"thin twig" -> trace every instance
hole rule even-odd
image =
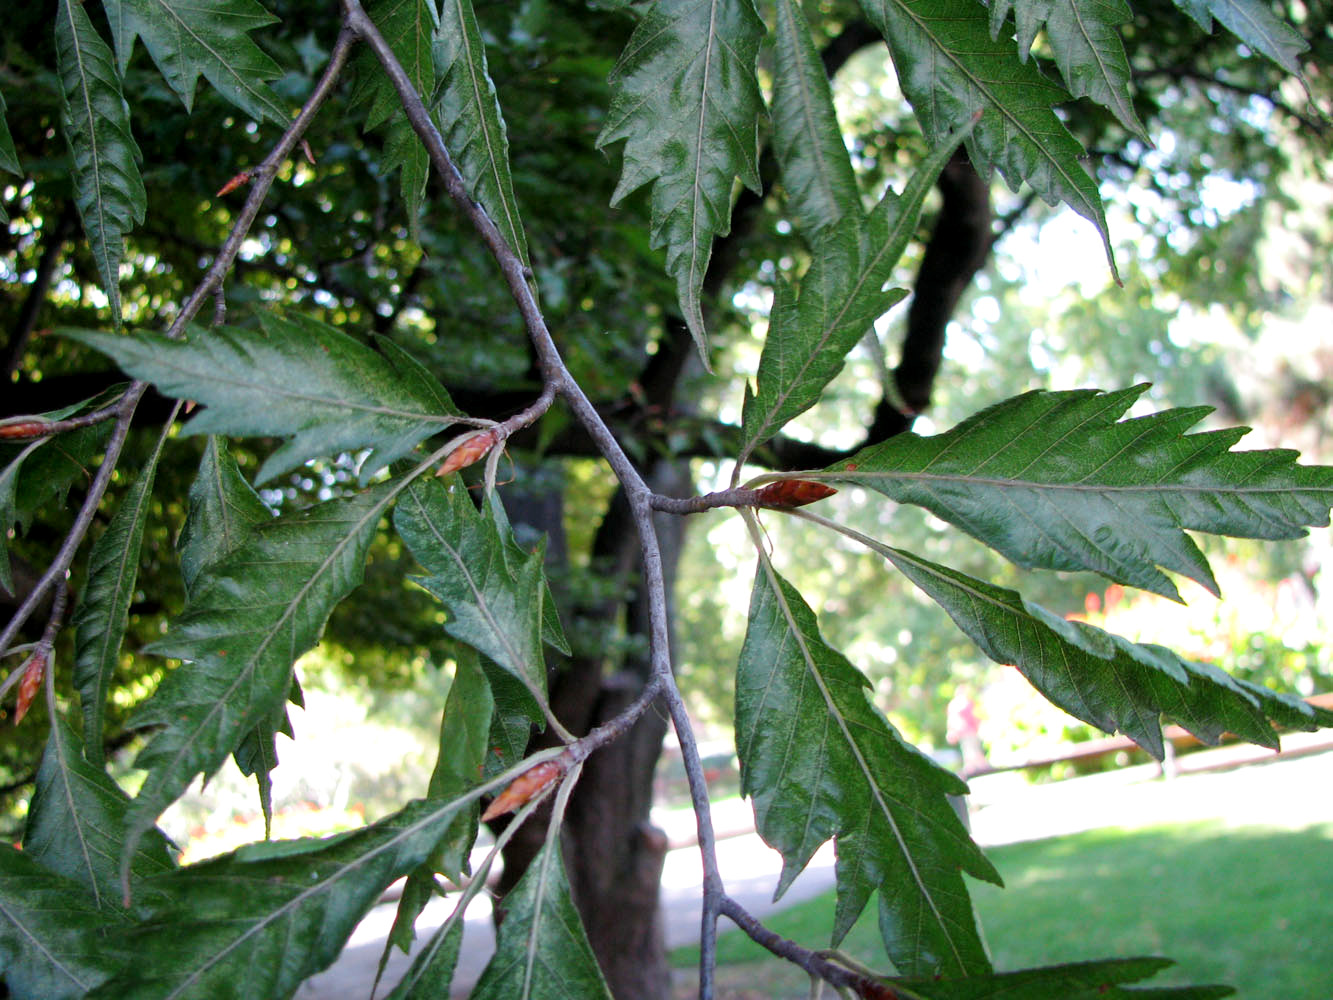
[[[323,74],[304,106],[261,165],[252,171],[253,179],[247,199],[217,257],[167,332],[167,336],[178,339],[215,288],[219,287],[233,263],[276,176],[278,167],[289,155],[332,90],[345,65],[357,36],[346,28],[339,36]],[[54,560],[0,634],[0,653],[5,650],[52,586],[65,575],[85,537],[107,488],[126,439],[135,409],[149,386],[146,382],[135,380],[117,404],[115,425],[100,465],[73,525]]]
[[[665,589],[660,548],[653,523],[652,492],[562,360],[528,282],[529,271],[479,203],[472,198],[426,106],[388,44],[357,0],[343,0],[347,26],[357,31],[374,52],[397,93],[409,123],[420,138],[447,193],[478,232],[495,257],[521,315],[538,358],[543,380],[562,396],[623,485],[641,544],[645,588],[650,608],[650,656],[653,673],[659,682],[679,741],[695,812],[704,878],[700,972],[700,1000],[712,1000],[716,943],[716,918],[724,890],[717,861],[707,784],[690,719],[671,670]]]
[[[756,942],[774,954],[795,964],[809,973],[840,989],[850,989],[858,996],[875,1000],[906,1000],[903,994],[878,979],[866,976],[831,961],[819,953],[780,936],[766,927],[731,897],[723,895],[719,904],[719,912],[731,920]]]

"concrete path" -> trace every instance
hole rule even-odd
[[[1233,767],[1159,781],[1153,764],[1047,785],[1028,785],[1019,774],[994,774],[972,780],[972,835],[982,847],[1112,826],[1128,828],[1214,819],[1234,826],[1263,825],[1293,828],[1333,822],[1333,752],[1328,751],[1329,733],[1288,735],[1283,740],[1284,751],[1311,754],[1262,763],[1273,755],[1254,748],[1222,748],[1185,757],[1191,769]],[[822,894],[834,885],[832,845],[825,845],[777,905],[771,901],[782,860],[752,832],[726,838],[718,844],[719,862],[729,893],[761,919],[778,908]],[[297,1000],[367,1000],[396,904],[376,906],[357,929],[334,965],[306,982],[296,994]],[[663,899],[667,948],[698,941],[701,871],[696,848],[671,850],[663,874]],[[463,996],[481,974],[494,946],[488,900],[478,896],[468,911],[454,994]],[[721,831],[744,829],[751,823],[748,803],[729,802],[718,805],[714,824]],[[417,923],[418,941],[426,940],[452,910],[451,900],[436,900]],[[406,969],[410,959],[395,950],[378,995],[383,997]],[[680,813],[662,818],[673,843],[687,838],[692,816]]]

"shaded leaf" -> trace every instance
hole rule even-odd
[[[750,0],[661,0],[645,11],[610,77],[614,96],[598,141],[599,148],[624,140],[622,175],[612,198],[613,206],[645,184],[652,184],[651,244],[666,249],[666,271],[676,279],[679,303],[707,368],[708,348],[700,298],[714,238],[730,231],[732,185],[736,178],[758,193],[758,128],[763,106],[756,78],[756,58],[765,29]]]
[[[282,69],[253,42],[248,33],[278,20],[254,0],[195,0],[187,4],[166,0],[102,0],[112,31],[120,73],[128,67],[136,38],[141,38],[161,73],[188,111],[192,109],[198,78],[202,74],[221,96],[259,121],[286,126],[291,116],[265,82],[280,76]]]
[[[488,71],[485,48],[470,0],[444,0],[432,51],[441,83],[433,105],[448,147],[473,197],[484,207],[510,247],[525,264],[529,262],[527,242],[512,184],[506,128],[495,88]]]
[[[529,865],[519,883],[503,898],[504,919],[498,930],[496,951],[471,995],[472,1000],[544,1000],[551,997],[611,1000],[570,895],[558,839],[549,840]]]
[[[1048,203],[1064,202],[1095,224],[1103,240],[1108,262],[1115,271],[1102,201],[1096,183],[1079,162],[1084,152],[1051,107],[1067,99],[1065,91],[1042,75],[1033,61],[1019,62],[1013,40],[991,38],[986,8],[943,0],[859,0],[866,16],[887,40],[902,88],[932,145],[943,143],[948,133],[966,124],[978,110],[984,114],[966,144],[971,160],[983,177],[996,168],[1014,189],[1024,180]]]
[[[265,461],[256,479],[261,483],[292,469],[311,458],[372,447],[373,451],[360,468],[363,480],[411,450],[424,439],[454,423],[454,411],[442,387],[428,380],[418,364],[405,362],[401,353],[380,354],[337,330],[300,315],[287,319],[261,312],[259,329],[226,327],[194,331],[190,340],[176,341],[154,332],[122,337],[90,331],[64,331],[69,337],[109,355],[128,373],[153,383],[165,394],[196,401],[208,407],[184,425],[186,434],[208,434],[284,436],[290,439]]]
[[[191,596],[201,571],[232,553],[248,540],[258,527],[272,520],[272,514],[241,473],[224,440],[212,435],[207,441],[197,474],[189,492],[189,506],[178,544],[178,551],[187,597]],[[243,739],[234,756],[241,773],[256,777],[267,838],[271,825],[271,771],[277,765],[276,733],[293,734],[284,704]],[[299,701],[299,689],[293,679],[294,700]]]
[[[18,1000],[73,1000],[80,998],[112,976],[125,958],[110,947],[109,931],[125,919],[113,911],[101,911],[79,883],[48,871],[26,852],[0,842],[0,970],[10,994]]]
[[[97,909],[121,911],[120,867],[129,797],[101,766],[90,763],[80,751],[80,741],[62,718],[55,718],[38,772],[25,827],[23,846],[25,853],[50,871],[79,883]],[[173,846],[156,827],[137,845],[130,863],[131,888],[136,890],[144,880],[174,870]]]
[[[414,958],[408,970],[385,1000],[435,1000],[449,995],[463,936],[464,922],[459,920],[441,928]]]
[[[534,727],[539,731],[545,727],[545,716],[519,680],[483,655],[480,660],[483,671],[487,677],[494,701],[484,773],[484,777],[488,780],[519,762],[525,756]]]
[[[836,115],[828,78],[802,11],[793,0],[778,0],[775,39],[775,74],[772,103],[773,147],[781,166],[788,210],[792,213],[797,229],[810,239],[850,214],[860,219],[862,212],[858,187]]]
[[[91,995],[99,1000],[216,997],[261,1000],[290,996],[303,979],[333,962],[358,922],[392,881],[421,864],[458,807],[458,803],[415,801],[391,817],[357,831],[329,838],[257,844],[154,880],[149,886],[159,900],[144,919],[125,934],[125,943],[137,958],[119,977]]]
[[[250,537],[255,529],[272,520],[273,515],[243,476],[224,439],[211,435],[207,440],[196,477],[190,487],[188,498],[189,504],[177,547],[186,593],[190,596],[202,570],[233,552]]]
[[[151,501],[157,465],[169,428],[163,431],[152,454],[132,482],[106,528],[93,545],[88,558],[88,576],[79,605],[70,623],[75,631],[74,684],[79,693],[84,721],[85,754],[92,765],[101,766],[104,758],[103,745],[106,702],[118,661],[138,578],[140,550]]]
[[[1119,729],[1159,760],[1163,758],[1160,716],[1169,715],[1205,743],[1216,744],[1227,731],[1248,741],[1276,749],[1279,743],[1265,713],[1282,714],[1284,722],[1309,731],[1333,721],[1333,713],[1318,712],[1294,697],[1265,691],[1262,700],[1252,689],[1211,666],[1189,662],[1162,646],[1137,644],[1079,621],[1069,621],[1022,599],[1020,595],[898,549],[870,543],[943,608],[984,653],[998,663],[1016,666],[1044,696],[1064,711],[1109,733]]]
[[[16,176],[21,175],[21,170],[12,136],[5,117],[6,107],[2,91],[0,94],[0,171]],[[7,223],[9,218],[2,203],[0,203],[0,223]]]
[[[873,892],[880,892],[880,924],[886,948],[896,967],[912,975],[960,975],[991,971],[961,873],[1000,883],[998,873],[969,838],[946,796],[964,794],[967,786],[905,742],[867,698],[870,682],[820,636],[815,616],[796,590],[763,560],[757,572],[736,682],[736,745],[742,771],[742,792],[753,800],[757,829],[767,843],[782,853],[785,865],[777,889],[779,896],[829,837],[837,838],[837,902],[833,936],[835,946],[855,922]]]
[[[540,545],[544,553],[545,538],[541,537],[532,550],[527,550],[520,544],[498,495],[492,494],[483,505],[483,513],[489,513],[501,538],[506,540],[505,559],[511,573],[515,575]],[[545,643],[566,656],[572,655],[571,648],[563,630],[558,611],[548,582],[543,580],[542,620],[542,638]]]
[[[830,468],[837,480],[858,483],[900,502],[919,505],[984,542],[1021,566],[1065,570],[1093,570],[1108,578],[1180,600],[1175,584],[1157,567],[1187,575],[1217,594],[1218,588],[1206,559],[1185,530],[1267,539],[1302,538],[1305,526],[1327,526],[1333,497],[1333,467],[1297,465],[1294,450],[1230,451],[1247,428],[1184,434],[1210,411],[1207,407],[1169,410],[1138,418],[1118,420],[1147,386],[1104,393],[1091,390],[1025,393],[982,411],[947,432],[927,438],[908,433],[855,454],[849,463]]]
[[[954,981],[943,981],[889,978],[884,983],[920,1000],[1049,1000],[1057,997],[1061,1000],[1212,1000],[1235,993],[1229,986],[1197,986],[1157,987],[1144,990],[1122,988],[1123,984],[1141,981],[1174,964],[1165,958],[1129,958],[1075,963],[1016,971]]]
[[[415,580],[443,603],[451,616],[444,626],[446,633],[472,646],[522,682],[532,702],[539,707],[546,705],[546,674],[542,646],[543,552],[541,548],[520,560],[507,558],[508,539],[503,539],[491,518],[476,510],[462,482],[454,475],[442,480],[418,480],[407,487],[394,515],[395,527],[415,557],[431,575]]]
[[[147,651],[185,661],[167,676],[152,698],[131,719],[133,726],[163,726],[140,754],[135,765],[149,772],[131,810],[131,832],[145,829],[199,774],[210,775],[258,724],[271,723],[291,689],[293,661],[316,642],[332,608],[361,582],[366,554],[380,518],[403,484],[391,481],[351,497],[332,500],[261,525],[251,538],[199,580],[184,613],[172,621],[165,637],[147,647]]]
[[[385,175],[402,168],[402,191],[409,219],[415,224],[423,203],[429,168],[429,159],[424,147],[404,114],[396,90],[373,53],[366,49],[358,55],[356,101],[370,100],[365,128],[372,129],[388,123],[383,154],[378,169]],[[367,13],[390,46],[416,91],[427,100],[434,89],[436,75],[430,47],[437,25],[436,5],[430,0],[379,0],[367,6]]]
[[[71,153],[74,198],[105,293],[110,301],[112,317],[118,328],[122,319],[118,276],[127,232],[145,220],[146,194],[138,166],[140,152],[131,135],[129,115],[111,50],[97,33],[81,3],[71,0],[59,0],[55,25],[56,54],[61,85],[61,124]]]
[[[1212,21],[1214,17],[1250,48],[1268,58],[1291,74],[1301,76],[1301,70],[1297,57],[1309,48],[1309,44],[1295,29],[1276,15],[1271,5],[1261,0],[1175,0],[1176,5],[1198,23],[1205,32],[1213,31]]]
[[[488,741],[494,704],[490,688],[475,651],[464,647],[456,657],[455,675],[446,700],[439,733],[437,760],[429,783],[428,796],[431,800],[450,800],[481,784],[489,746]],[[415,921],[433,894],[434,874],[437,870],[457,884],[470,872],[468,858],[479,828],[477,803],[471,803],[460,810],[444,832],[427,862],[409,875],[386,946],[395,945],[407,952],[413,939]]]
[[[1087,97],[1110,110],[1126,129],[1147,142],[1148,137],[1133,108],[1130,87],[1131,71],[1119,28],[1132,20],[1132,12],[1124,0],[994,0],[989,5],[992,34],[995,38],[1011,9],[1015,12],[1019,57],[1026,60],[1038,30],[1044,27],[1051,54],[1067,88],[1073,97]]]
[[[778,432],[785,423],[815,404],[829,384],[842,369],[847,352],[860,341],[876,319],[907,294],[904,289],[884,289],[915,230],[922,207],[941,170],[967,132],[966,127],[924,160],[899,197],[890,189],[866,219],[858,211],[847,216],[813,241],[811,265],[800,285],[799,296],[787,281],[779,281],[753,393],[747,386],[742,415],[742,446],[739,460],[742,464],[755,448]]]

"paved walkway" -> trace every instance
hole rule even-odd
[[[983,847],[1110,826],[1133,827],[1214,819],[1233,826],[1262,825],[1293,828],[1333,822],[1333,751],[1327,750],[1330,734],[1292,734],[1283,738],[1284,751],[1310,754],[1260,764],[1272,755],[1259,749],[1230,747],[1200,752],[1182,760],[1188,769],[1228,767],[1232,770],[1185,773],[1171,781],[1158,780],[1155,765],[1146,765],[1048,785],[1030,785],[1017,773],[988,775],[972,781],[972,834]],[[832,846],[825,845],[776,906],[771,900],[782,860],[752,833],[722,839],[717,850],[729,893],[761,919],[776,909],[822,894],[834,885]],[[367,1000],[396,903],[377,906],[363,921],[334,965],[302,985],[296,1000]],[[683,848],[669,852],[664,870],[663,899],[668,949],[698,940],[701,877],[697,849]],[[464,993],[481,973],[494,946],[488,901],[480,896],[468,910],[456,986]],[[732,801],[716,806],[715,825],[721,831],[744,829],[750,817],[748,804]],[[453,905],[450,900],[435,900],[417,921],[418,940],[423,940],[446,919]],[[406,968],[409,959],[395,950],[379,994],[384,996]],[[664,817],[666,826],[692,823],[690,814]],[[675,843],[688,832],[684,827],[667,831]]]

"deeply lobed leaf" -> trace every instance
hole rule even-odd
[[[471,995],[472,1000],[541,1000],[548,997],[610,1000],[610,995],[597,964],[570,895],[558,838],[550,838],[528,867],[520,881],[504,898],[505,915],[498,932],[496,951]]]
[[[1298,56],[1309,48],[1309,44],[1295,29],[1276,15],[1271,6],[1262,0],[1175,0],[1176,5],[1198,23],[1205,32],[1211,32],[1214,17],[1251,49],[1262,54],[1293,75],[1302,76]]]
[[[907,293],[902,289],[883,290],[914,232],[922,207],[940,172],[968,130],[964,128],[924,160],[899,197],[889,190],[866,219],[856,210],[817,236],[812,245],[813,261],[800,286],[799,296],[787,282],[779,282],[753,394],[747,389],[742,414],[742,445],[739,464],[791,419],[815,404],[842,368],[846,354],[885,311]]]
[[[1127,130],[1148,142],[1148,137],[1133,108],[1130,87],[1131,71],[1119,27],[1132,19],[1132,10],[1123,0],[995,0],[989,5],[992,35],[997,36],[1011,8],[1015,14],[1019,56],[1026,59],[1038,31],[1044,27],[1052,56],[1067,88],[1074,97],[1087,97],[1110,110]]]
[[[357,90],[353,101],[369,101],[365,128],[372,129],[388,123],[380,169],[386,175],[398,168],[402,169],[401,186],[409,220],[417,220],[424,199],[429,163],[426,151],[402,110],[397,93],[372,51],[364,50],[357,57]],[[379,0],[367,6],[367,13],[389,45],[418,93],[428,99],[435,86],[436,74],[431,48],[438,21],[436,6],[431,0]]]
[[[546,706],[546,672],[542,646],[542,610],[545,585],[542,548],[514,560],[507,551],[510,541],[502,537],[491,517],[476,509],[461,480],[455,475],[443,480],[418,481],[409,486],[395,512],[394,526],[416,558],[431,575],[416,581],[444,603],[450,614],[445,631],[473,647],[521,682],[535,707]]]
[[[1205,557],[1185,531],[1270,539],[1303,537],[1306,526],[1327,526],[1333,497],[1333,468],[1297,465],[1295,451],[1230,451],[1246,429],[1184,434],[1208,412],[1207,408],[1174,409],[1144,417],[1118,420],[1147,386],[1106,393],[1087,390],[1026,393],[991,407],[932,438],[907,433],[866,449],[829,470],[832,479],[857,483],[900,502],[919,505],[977,538],[1023,567],[1089,571],[1179,600],[1177,588],[1159,567],[1191,577],[1215,593],[1218,588]]]
[[[1045,77],[1032,62],[1020,62],[1012,40],[991,37],[987,13],[981,4],[960,4],[952,0],[860,0],[862,10],[888,43],[903,92],[910,101],[928,139],[936,146],[980,111],[983,115],[967,144],[971,161],[984,176],[996,168],[1014,189],[1024,180],[1051,205],[1061,200],[1097,226],[1113,273],[1115,269],[1102,201],[1095,182],[1080,163],[1083,150],[1051,108],[1068,97],[1063,90]]]
[[[61,86],[61,119],[72,160],[75,201],[115,324],[120,325],[119,271],[125,235],[145,219],[146,194],[138,165],[140,152],[132,137],[128,111],[112,52],[93,26],[81,3],[70,0],[60,0],[55,23],[56,54]]]
[[[123,943],[137,958],[115,979],[90,995],[97,1000],[111,1000],[129,996],[144,1000],[184,1000],[188,998],[224,996],[238,1000],[267,1000],[289,996],[305,978],[332,963],[355,927],[389,884],[423,862],[460,803],[415,801],[388,818],[357,831],[329,838],[259,844],[155,879],[148,886],[156,901],[143,921],[124,932]]]
[[[128,68],[136,38],[142,38],[155,64],[188,111],[192,109],[198,78],[202,74],[221,96],[258,120],[286,126],[291,117],[265,82],[279,76],[282,69],[249,38],[249,33],[278,20],[254,0],[194,0],[189,4],[163,0],[102,0],[112,31],[120,72]]]
[[[152,332],[125,338],[92,331],[65,331],[67,335],[112,357],[127,372],[154,384],[166,394],[203,403],[207,408],[187,423],[185,433],[282,436],[290,439],[264,462],[256,478],[260,483],[296,467],[311,458],[366,448],[374,449],[360,468],[363,479],[411,451],[419,442],[453,424],[456,411],[446,392],[418,362],[386,340],[380,341],[383,355],[325,324],[300,315],[290,320],[261,313],[259,328],[219,327],[180,342]]]
[[[1279,743],[1269,717],[1287,727],[1310,730],[1333,724],[1333,712],[1313,708],[1297,698],[1238,681],[1210,665],[1188,662],[1164,647],[1134,643],[1081,622],[1069,621],[1022,599],[1020,595],[895,548],[874,543],[874,547],[943,608],[984,653],[998,663],[1015,666],[1050,701],[1071,715],[1107,732],[1122,731],[1160,761],[1164,756],[1161,715],[1170,716],[1205,743],[1215,744],[1228,732],[1254,743],[1277,749]]]
[[[880,925],[887,950],[896,967],[908,974],[961,976],[991,971],[961,873],[1000,882],[998,873],[970,839],[946,797],[966,793],[964,783],[907,744],[867,699],[868,680],[820,637],[815,617],[798,592],[766,563],[761,563],[754,584],[747,631],[736,678],[736,744],[742,772],[742,792],[753,799],[757,830],[784,858],[779,895],[827,839],[836,837],[838,898],[833,944],[848,931],[875,890],[880,892]]]
[[[165,679],[157,691],[131,720],[134,725],[163,727],[139,755],[135,765],[149,771],[131,810],[132,831],[142,830],[200,774],[210,775],[256,726],[273,723],[291,689],[293,661],[315,643],[333,607],[361,582],[366,554],[380,518],[403,484],[391,481],[351,497],[327,501],[295,515],[268,521],[198,582],[184,613],[172,621],[166,636],[146,650],[185,661]]]
[[[764,28],[751,0],[661,0],[646,10],[610,77],[614,95],[598,144],[600,148],[624,140],[622,175],[612,198],[613,206],[645,184],[652,184],[651,245],[666,248],[666,271],[676,279],[680,306],[706,366],[710,362],[700,296],[714,237],[729,233],[733,181],[738,177],[750,189],[758,191],[758,127],[763,107],[756,77],[756,59]]]

